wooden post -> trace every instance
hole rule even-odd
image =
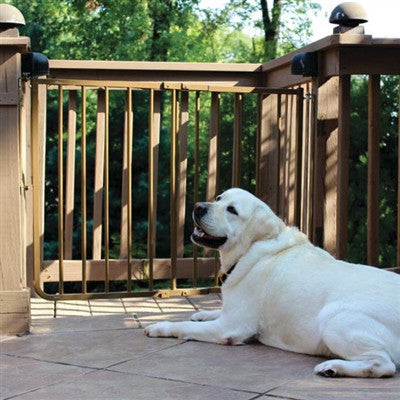
[[[317,96],[317,123],[316,130],[314,180],[314,231],[313,240],[317,245],[321,245],[335,257],[341,259],[346,257],[347,237],[348,171],[349,143],[349,108],[350,80],[348,75],[333,77],[326,81],[321,82],[317,80],[313,81],[314,91]]]
[[[26,287],[25,260],[26,249],[25,218],[23,213],[25,208],[25,191],[29,186],[28,178],[22,176],[22,167],[24,151],[21,151],[21,144],[26,142],[23,138],[25,134],[25,129],[21,129],[19,108],[21,91],[19,80],[21,73],[21,52],[27,52],[30,42],[28,37],[18,37],[18,30],[0,31],[0,277],[0,334],[21,334],[29,332],[30,320],[30,291]]]

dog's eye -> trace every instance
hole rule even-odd
[[[236,209],[234,209],[236,208],[232,206],[228,206],[227,209],[228,212],[235,215],[238,215],[238,213]]]
[[[218,195],[215,200],[217,201],[217,202],[221,200],[222,196],[220,195]]]

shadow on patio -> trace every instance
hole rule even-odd
[[[120,299],[60,302],[56,303],[40,299],[32,299],[32,334],[20,337],[4,337],[1,342],[1,399],[133,399],[137,400],[146,399],[229,399],[333,399],[398,399],[400,394],[400,373],[390,379],[354,379],[344,378],[328,379],[313,375],[313,368],[320,358],[286,352],[257,344],[233,347],[171,339],[150,339],[143,334],[143,326],[160,319],[177,320],[185,319],[198,308],[218,308],[222,302],[218,294],[204,296],[178,297],[167,299]]]

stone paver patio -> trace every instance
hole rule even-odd
[[[331,379],[315,376],[312,371],[319,358],[287,352],[257,344],[241,346],[225,346],[172,339],[157,339],[145,337],[143,327],[157,320],[185,320],[197,309],[212,309],[220,306],[222,300],[216,295],[164,299],[125,299],[54,303],[39,299],[32,299],[32,334],[21,337],[1,337],[0,390],[0,399],[75,399],[198,400],[306,399],[319,400],[341,399],[386,400],[400,400],[400,371],[391,379],[361,379],[339,378]]]

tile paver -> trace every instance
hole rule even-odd
[[[181,297],[167,299],[137,298],[54,303],[39,299],[32,299],[32,335],[20,337],[2,337],[0,343],[1,362],[0,399],[96,399],[114,399],[155,400],[161,399],[253,400],[257,399],[324,400],[355,399],[370,400],[380,399],[389,400],[400,399],[400,371],[391,379],[359,379],[341,378],[329,379],[316,376],[311,371],[320,358],[282,351],[257,344],[241,346],[223,346],[206,343],[184,341],[171,338],[147,338],[141,329],[148,324],[162,320],[176,321],[188,319],[192,313],[199,309],[214,309],[222,306],[219,294],[205,296]]]
[[[309,357],[286,352],[258,344],[239,346],[224,346],[215,344],[194,342],[187,342],[178,346],[170,347],[152,354],[128,361],[112,368],[114,370],[125,372],[132,372],[140,370],[144,375],[166,379],[176,379],[188,382],[238,390],[252,391],[258,393],[263,393],[296,378],[301,378],[306,371],[311,371],[314,365],[322,360],[315,357]]]
[[[254,397],[250,394],[207,386],[194,385],[189,383],[170,380],[162,380],[141,376],[129,375],[108,371],[101,371],[88,374],[78,379],[62,383],[57,385],[56,392],[54,387],[46,387],[35,392],[18,397],[21,400],[55,400],[87,399],[122,400],[153,400],[157,399],[170,400],[248,400]]]
[[[310,373],[305,377],[283,385],[267,394],[282,397],[294,398],[304,400],[334,400],[338,399],[349,400],[400,400],[400,373],[397,373],[394,378],[372,379],[340,378],[329,379],[313,375]]]
[[[79,300],[74,301],[56,301],[56,317],[79,316],[90,316],[91,313],[88,301]]]
[[[45,386],[57,384],[62,381],[74,379],[88,372],[88,370],[83,368],[55,363],[50,363],[32,359],[20,357],[4,355],[0,355],[0,373],[2,377],[1,381],[0,398],[7,398],[28,392]]]

